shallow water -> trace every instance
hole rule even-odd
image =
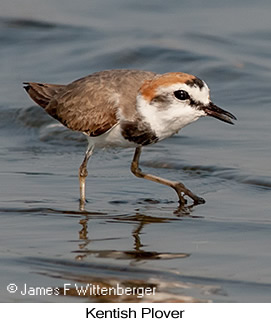
[[[270,170],[270,140],[271,28],[270,15],[271,5],[269,1],[234,1],[223,4],[210,0],[204,2],[204,9],[200,1],[183,4],[176,0],[147,3],[140,1],[76,1],[45,1],[19,0],[16,5],[5,0],[1,4],[0,33],[0,181],[0,239],[1,275],[0,302],[113,302],[136,301],[155,302],[269,302],[271,297],[270,200],[271,179]],[[141,167],[145,170],[159,176],[182,181],[193,191],[207,200],[206,205],[179,207],[174,190],[136,178],[129,171],[133,149],[117,149],[96,151],[89,165],[86,212],[79,212],[77,172],[86,146],[85,138],[60,126],[29,100],[22,88],[22,81],[36,81],[52,83],[65,83],[96,71],[111,68],[139,68],[158,72],[183,71],[197,75],[209,84],[214,102],[237,116],[238,120],[234,127],[210,118],[203,119],[182,130],[178,135],[143,150]],[[101,286],[148,286],[156,288],[156,295],[142,297],[78,297],[74,285],[88,283]],[[60,295],[42,296],[21,294],[24,285],[59,288]],[[18,287],[17,293],[8,293],[5,286],[14,282]],[[74,287],[65,296],[62,288],[67,283]]]

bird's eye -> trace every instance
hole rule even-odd
[[[185,91],[183,90],[178,90],[174,92],[174,96],[179,100],[186,100],[190,98],[189,94]]]

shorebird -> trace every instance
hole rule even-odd
[[[85,188],[85,182],[88,174],[87,165],[95,147],[117,146],[124,147],[134,147],[135,151],[131,166],[132,173],[139,178],[144,178],[173,188],[177,194],[181,205],[187,201],[183,196],[188,196],[197,204],[205,203],[204,199],[194,194],[180,182],[171,181],[149,174],[144,173],[139,167],[139,160],[143,146],[156,143],[177,133],[180,129],[204,116],[211,116],[232,125],[236,118],[233,114],[218,107],[211,101],[209,88],[205,82],[197,77],[186,73],[174,72],[163,74],[157,74],[149,71],[137,70],[105,70],[87,76],[74,81],[67,85],[28,82],[24,83],[25,89],[31,98],[51,116],[68,128],[72,130],[81,132],[87,136],[88,146],[82,163],[79,168],[80,200],[81,209],[85,204],[86,199]]]

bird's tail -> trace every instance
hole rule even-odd
[[[59,92],[64,86],[64,85],[53,84],[41,83],[28,82],[24,82],[24,87],[27,92],[32,99],[34,101],[39,105],[44,108],[48,105],[49,102],[55,94]]]

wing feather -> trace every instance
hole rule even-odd
[[[45,109],[50,115],[72,130],[80,131],[92,136],[97,136],[102,134],[114,126],[118,121],[119,113],[125,114],[130,120],[135,112],[134,107],[136,103],[136,97],[139,89],[146,79],[152,79],[156,74],[148,71],[130,70],[109,70],[95,73],[75,81],[61,88],[53,95]]]

